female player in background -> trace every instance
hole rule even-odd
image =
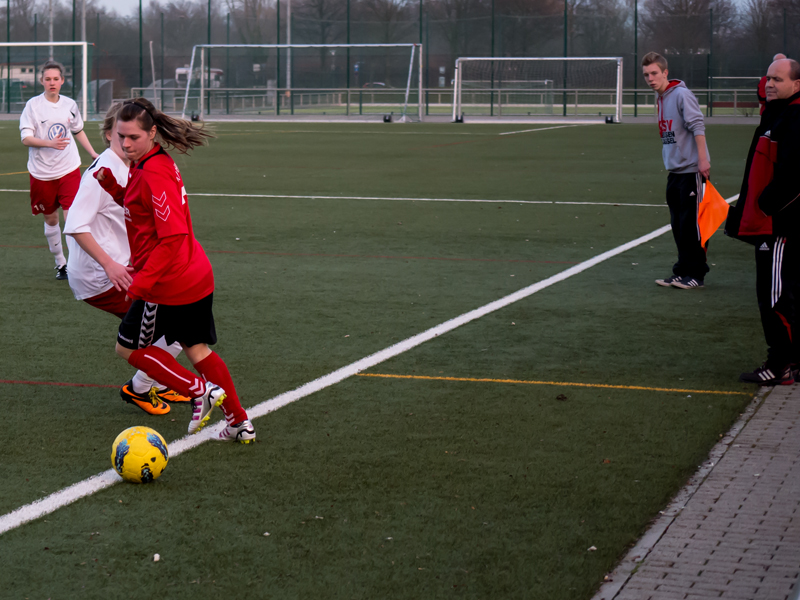
[[[214,407],[221,406],[227,424],[218,436],[218,440],[248,443],[255,439],[254,428],[240,402],[226,364],[208,346],[217,342],[212,310],[214,283],[212,267],[202,248],[194,237],[186,192],[179,169],[162,144],[184,153],[204,143],[209,134],[194,128],[190,122],[173,118],[159,111],[145,98],[125,101],[117,119],[117,132],[124,154],[131,163],[128,184],[124,189],[117,183],[110,169],[101,168],[94,176],[116,200],[123,201],[134,270],[127,294],[132,303],[120,326],[115,350],[132,365],[180,393],[192,398],[193,415],[188,427],[189,433],[196,433],[206,424]],[[167,343],[180,342],[187,356],[203,379],[181,366],[172,355],[151,343],[164,335]]]
[[[58,208],[62,208],[65,221],[80,183],[80,157],[75,140],[95,159],[97,155],[83,130],[84,124],[76,101],[59,94],[64,81],[62,64],[48,60],[42,68],[40,81],[45,89],[43,93],[30,99],[26,104],[20,118],[20,128],[22,143],[29,148],[28,171],[30,175],[30,191],[32,214],[44,214],[44,230],[49,248],[55,259],[56,278],[61,280],[67,279],[67,264],[63,252],[59,223]]]
[[[131,282],[130,252],[123,210],[92,176],[101,168],[109,168],[117,180],[127,182],[129,164],[120,145],[116,130],[116,117],[122,105],[116,102],[109,109],[101,126],[101,136],[107,148],[84,173],[63,230],[67,237],[69,284],[76,299],[122,318],[130,306],[125,294]],[[120,390],[121,398],[150,414],[159,415],[168,413],[171,409],[166,402],[189,402],[189,398],[176,393],[155,382],[140,370]],[[167,345],[162,337],[154,343],[176,357],[183,350],[177,342]]]

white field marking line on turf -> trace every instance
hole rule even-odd
[[[505,200],[471,199],[429,198],[395,197],[371,197],[349,196],[301,195],[242,194],[210,193],[193,193],[189,196],[211,197],[244,198],[289,199],[353,200],[393,201],[414,202],[438,202],[461,203],[489,203],[538,204],[561,205],[584,205],[648,207],[667,208],[667,204],[650,204],[577,201],[547,201],[525,200]],[[26,190],[8,190],[12,191],[28,191]]]
[[[624,207],[639,207],[668,208],[667,203],[659,204],[626,203],[579,201],[552,201],[518,200],[460,199],[438,198],[382,197],[338,196],[310,195],[237,194],[217,193],[193,193],[189,196],[208,197],[242,198],[285,199],[349,200],[397,201],[412,202],[438,202],[461,203],[483,203],[538,204],[561,205],[588,205]],[[6,189],[0,189],[1,192],[29,193],[29,190]]]
[[[592,125],[588,123],[582,123],[580,124],[574,124],[557,126],[540,128],[522,130],[518,131],[505,132],[497,134],[497,135],[501,136],[519,134],[532,132],[549,130],[565,128],[570,128],[582,126]]]
[[[645,235],[596,256],[545,279],[483,306],[456,317],[296,388],[254,406],[247,411],[251,420],[264,416],[284,406],[331,386],[439,336],[530,296],[662,235],[671,229],[670,225],[665,225]],[[57,492],[23,506],[0,517],[0,535],[33,520],[51,513],[80,499],[102,490],[122,481],[113,469],[109,469]],[[203,430],[200,434],[188,435],[169,443],[170,456],[173,458],[207,441],[220,432],[225,425],[223,420]]]

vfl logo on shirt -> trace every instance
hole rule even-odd
[[[155,215],[161,220],[166,222],[170,214],[170,207],[166,204],[167,200],[166,192],[162,192],[161,196],[159,198],[152,194],[152,201],[154,205],[155,209]]]
[[[56,123],[49,128],[48,133],[48,138],[51,140],[59,138],[65,138],[67,135],[67,131],[65,127],[61,123]]]
[[[124,207],[124,211],[125,219],[128,221],[132,221],[130,210],[126,207]]]

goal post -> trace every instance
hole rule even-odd
[[[623,58],[618,57],[459,57],[455,64],[452,121],[460,121],[464,115],[480,117],[509,117],[524,118],[559,117],[563,119],[596,119],[609,118],[618,124],[622,120],[623,78]]]
[[[10,112],[11,103],[23,105],[34,94],[27,90],[35,90],[40,76],[39,70],[52,54],[54,60],[63,64],[66,70],[65,80],[69,74],[73,85],[73,95],[75,88],[75,74],[70,72],[71,62],[66,55],[60,55],[59,52],[69,48],[80,49],[81,56],[80,61],[80,98],[74,98],[80,107],[83,120],[87,121],[88,111],[88,42],[46,42],[0,42],[0,112]],[[45,49],[44,53],[37,50],[41,48]]]
[[[259,107],[274,114],[302,112],[304,99],[307,106],[327,107],[331,114],[352,115],[351,105],[360,107],[358,114],[363,114],[364,96],[386,98],[387,102],[370,104],[376,112],[368,114],[394,113],[395,107],[400,114],[397,121],[424,120],[424,74],[422,45],[417,43],[398,44],[201,44],[193,46],[190,61],[184,70],[186,74],[181,117],[185,118],[190,105],[190,89],[198,93],[196,106],[200,119],[211,113],[212,91],[218,100],[224,97],[230,111],[231,97],[246,94],[253,96],[263,91]],[[216,82],[210,76],[210,50],[226,50],[225,64],[230,66],[230,50],[275,52],[274,80],[268,74],[263,76],[261,85],[237,86],[231,83],[234,73],[226,73]],[[281,89],[280,51],[291,53],[293,73],[312,57],[308,54],[300,55],[300,51],[317,51],[316,61],[331,58],[331,71],[326,73],[319,67],[309,83],[309,72],[304,73],[306,84],[297,85],[299,74],[285,73],[288,85]],[[394,72],[397,85],[371,80],[362,83],[359,79],[359,67],[365,60],[384,63],[382,72]],[[336,51],[344,50],[347,56],[344,71],[335,65]],[[374,53],[351,64],[351,53]],[[266,65],[253,62],[253,73],[265,69]],[[223,65],[223,59],[218,59],[214,66]],[[253,112],[257,106],[253,97]],[[412,97],[412,92],[416,94],[416,103]],[[392,51],[400,52],[389,57]],[[238,63],[247,62],[240,58]]]

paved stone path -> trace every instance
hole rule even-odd
[[[603,585],[594,600],[707,600],[713,598],[744,600],[792,600],[797,599],[800,571],[800,385],[777,386],[756,410],[685,504],[632,576],[619,588],[624,575],[612,574],[618,581]]]

